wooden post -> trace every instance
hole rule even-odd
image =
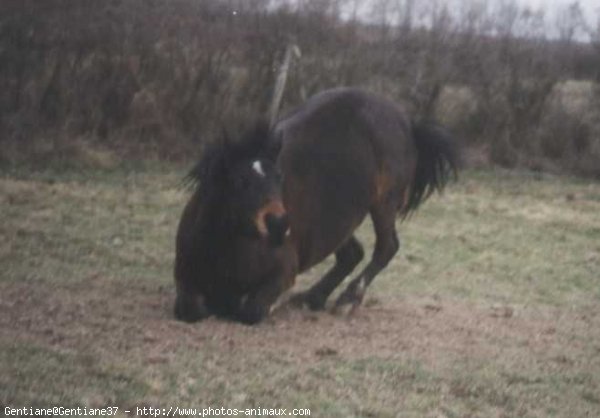
[[[279,70],[276,82],[269,112],[269,116],[270,126],[273,126],[277,120],[278,114],[286,83],[292,59],[294,56],[298,59],[302,56],[299,47],[294,44],[289,44],[286,49],[286,50],[283,62]]]

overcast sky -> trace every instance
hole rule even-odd
[[[529,5],[536,8],[542,7],[545,8],[556,8],[557,5],[562,6],[568,5],[573,3],[575,1],[557,0],[519,0],[520,4]],[[590,16],[595,15],[597,11],[600,6],[600,1],[596,0],[579,0],[579,3],[584,11]]]
[[[573,4],[576,0],[515,0],[520,6],[528,6],[534,11],[540,10],[544,12],[544,16],[545,24],[549,34],[553,36],[556,29],[556,24],[559,14],[567,9],[569,5]],[[596,28],[599,20],[600,12],[600,0],[578,0],[583,16],[590,28]],[[427,7],[428,4],[448,5],[449,11],[456,10],[464,0],[417,0],[414,4],[418,7]],[[359,14],[368,19],[373,18],[373,4],[380,4],[379,0],[358,0],[355,4],[359,4]],[[503,4],[510,4],[513,0],[481,0],[489,6],[489,10],[496,10]],[[580,32],[576,34],[576,38],[585,41],[590,40],[587,33]]]
[[[545,10],[547,18],[547,24],[551,25],[557,19],[557,13],[559,13],[570,5],[576,2],[576,0],[517,0],[519,4],[529,6],[535,10]],[[578,2],[582,10],[585,19],[587,23],[591,28],[595,28],[598,22],[600,11],[600,0],[579,0]],[[492,3],[496,1],[500,2],[501,0],[490,0]]]
[[[529,5],[535,8],[541,8],[551,10],[555,10],[574,3],[574,0],[566,1],[568,0],[517,0],[524,5]],[[579,3],[589,24],[595,24],[600,8],[600,0],[579,0]]]

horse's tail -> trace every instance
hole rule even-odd
[[[436,190],[440,191],[444,188],[451,176],[456,178],[460,162],[460,154],[458,146],[453,137],[439,125],[429,122],[419,122],[412,125],[412,132],[418,156],[415,175],[407,202],[402,210],[404,217],[413,211]]]

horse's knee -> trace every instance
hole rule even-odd
[[[174,312],[176,319],[186,322],[195,322],[203,319],[211,315],[205,304],[204,297],[199,294],[194,295],[186,294],[178,294],[175,301]]]
[[[241,305],[236,315],[236,319],[241,322],[248,325],[252,325],[257,323],[263,320],[269,313],[270,309],[270,305],[264,303],[256,299],[256,294],[246,299]]]
[[[392,235],[393,241],[392,246],[393,252],[392,256],[396,254],[399,251],[400,247],[400,241],[397,235],[395,234]]]
[[[293,284],[288,281],[286,275],[277,275],[273,278],[263,283],[252,292],[242,297],[238,308],[236,317],[241,322],[247,324],[256,324],[269,315],[279,296]]]
[[[373,259],[382,267],[385,267],[399,250],[400,246],[399,240],[396,234],[391,234],[387,239],[378,241],[376,244],[376,247]]]
[[[400,243],[398,238],[396,234],[393,234],[391,237],[390,243],[387,255],[387,262],[389,262],[395,255],[399,250],[400,246]]]
[[[363,248],[359,241],[353,238],[341,249],[336,254],[336,262],[345,269],[349,269],[351,271],[364,259],[365,253]]]

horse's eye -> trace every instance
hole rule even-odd
[[[251,183],[251,179],[248,176],[242,175],[235,178],[233,184],[235,189],[239,191],[242,191],[250,187]]]

